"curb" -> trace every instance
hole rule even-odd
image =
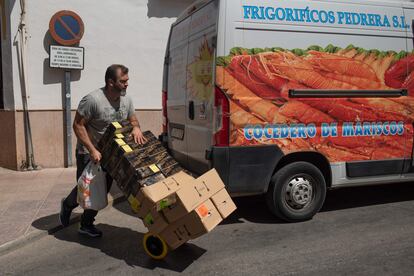
[[[5,243],[0,246],[0,256],[6,255],[12,251],[22,247],[32,242],[36,241],[45,236],[53,234],[60,230],[64,228],[61,224],[54,226],[47,230],[35,230],[31,232],[26,235],[19,237],[16,239]],[[122,202],[127,198],[122,194],[118,194],[108,200],[108,206],[105,208],[111,207],[117,204]],[[77,214],[70,219],[69,226],[74,224],[80,221],[81,214]]]

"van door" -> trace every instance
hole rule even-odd
[[[185,138],[187,143],[188,157],[188,168],[192,171],[199,173],[204,172],[209,169],[209,164],[206,158],[206,150],[211,148],[213,140],[213,116],[214,94],[213,76],[214,72],[215,43],[217,30],[218,1],[212,1],[191,16],[191,21],[189,31],[188,53],[187,64],[187,71],[186,132]]]
[[[407,41],[406,39],[407,47],[407,52],[413,52],[414,48],[414,5],[413,8],[404,8],[404,21],[404,25],[406,25],[407,35]],[[407,149],[411,151],[411,155],[406,158],[408,159],[404,168],[404,173],[414,173],[414,164],[413,151],[414,153],[413,144],[413,120],[407,123],[405,127],[410,130],[408,132],[406,145]],[[410,82],[413,84],[407,86],[408,91],[408,95],[406,103],[410,106],[410,111],[414,114],[414,82]],[[414,58],[411,59],[412,66],[407,62],[407,79],[414,79],[414,70],[411,70],[414,68]]]
[[[173,25],[170,38],[168,53],[168,74],[167,97],[168,131],[168,146],[174,158],[186,167],[188,163],[187,156],[187,150],[186,131],[185,127],[186,123],[186,97],[187,77],[186,72],[188,49],[188,31],[191,19],[189,16],[188,18],[182,21],[177,24]]]

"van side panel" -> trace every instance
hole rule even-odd
[[[408,74],[407,61],[414,58],[407,48],[407,34],[411,29],[411,21],[406,18],[403,9],[397,4],[378,5],[370,4],[365,5],[311,1],[243,1],[229,0],[226,4],[224,55],[217,57],[216,84],[230,98],[231,146],[242,147],[275,146],[285,155],[298,152],[316,152],[322,154],[333,165],[345,166],[346,179],[392,175],[401,176],[405,160],[412,160],[412,151],[414,108],[414,92],[404,81]],[[305,91],[309,96],[293,97],[292,91]],[[309,94],[319,92],[332,93],[324,96]],[[382,164],[387,164],[387,170],[381,170]],[[351,90],[365,96],[352,95]],[[360,170],[358,164],[364,165],[365,170]],[[388,98],[390,92],[396,95]],[[408,96],[404,94],[408,88]]]

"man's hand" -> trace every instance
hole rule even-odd
[[[102,157],[101,153],[97,150],[95,149],[91,151],[90,154],[91,159],[95,164],[99,163]]]
[[[147,141],[145,137],[143,135],[139,127],[135,126],[132,130],[131,135],[133,136],[135,143],[141,144],[141,145],[146,143]]]

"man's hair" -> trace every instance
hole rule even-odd
[[[118,69],[120,69],[123,75],[128,73],[129,69],[125,66],[120,64],[113,64],[108,67],[105,74],[105,84],[107,85],[109,79],[110,81],[110,79],[116,82],[117,80],[117,73]]]

